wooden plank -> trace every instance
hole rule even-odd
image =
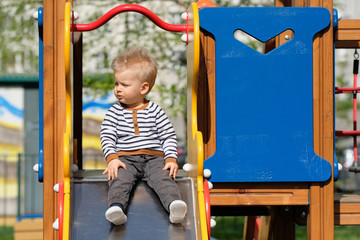
[[[358,41],[336,41],[335,43],[335,47],[338,48],[360,48],[360,40]]]
[[[291,6],[291,0],[275,0],[274,2],[274,6],[279,7],[287,7]]]
[[[21,231],[19,232],[30,231],[41,231],[42,233],[43,227],[43,219],[41,218],[37,219],[24,219],[19,222],[16,222],[14,226],[14,231],[16,232]]]
[[[308,188],[306,184],[302,185],[278,184],[260,184],[216,184],[210,192],[210,202],[212,206],[227,206],[234,205],[253,206],[282,205],[306,205],[309,203],[308,199],[309,193]]]
[[[271,218],[273,218],[273,227],[272,232],[273,230],[273,238],[279,240],[295,240],[295,222],[293,216],[293,208],[290,207],[274,206],[271,209]]]
[[[43,236],[42,232],[15,232],[14,235],[14,239],[17,240],[40,240],[44,239]]]
[[[337,203],[360,203],[360,195],[358,194],[342,194],[336,193],[334,196],[334,202]]]
[[[334,213],[337,214],[360,214],[360,203],[336,203],[335,201],[334,209]]]
[[[270,216],[260,216],[260,224],[259,235],[259,239],[264,240],[271,240],[272,238],[272,234],[271,236],[273,226],[273,222],[272,219],[274,219]]]
[[[54,181],[55,171],[55,164],[53,160],[55,157],[54,150],[55,146],[53,141],[54,137],[54,88],[53,84],[54,74],[54,34],[53,32],[54,28],[54,2],[48,0],[43,2],[44,16],[43,38],[44,48],[44,98],[44,165],[43,200],[44,204],[43,211],[44,221],[43,230],[44,238],[49,239],[56,239],[56,236],[52,227],[52,225],[56,215],[56,199],[55,194],[52,189],[55,183]]]
[[[243,238],[245,240],[251,240],[258,239],[259,229],[257,223],[257,216],[246,216],[245,219],[244,227]]]
[[[65,4],[66,1],[62,0],[63,1],[56,1],[56,40],[56,55],[54,59],[56,68],[54,69],[55,75],[55,80],[54,85],[56,86],[55,107],[56,111],[55,112],[56,135],[55,139],[56,143],[56,154],[57,158],[56,160],[58,168],[57,171],[57,181],[63,180],[64,176],[64,169],[63,162],[64,156],[63,151],[64,147],[63,145],[64,141],[65,125],[66,105],[65,94],[65,73],[64,40],[64,26]]]
[[[337,32],[336,30],[335,35],[335,47],[338,48],[359,48],[360,46],[360,20],[358,19],[343,19],[338,22]]]
[[[336,225],[360,225],[360,195],[346,194],[337,194],[335,195],[334,206],[334,220]]]
[[[65,87],[64,72],[64,21],[64,14],[65,0],[47,0],[43,2],[44,8],[44,184],[44,217],[43,234],[45,239],[56,239],[58,234],[51,226],[57,217],[58,206],[57,201],[57,195],[53,190],[53,186],[63,178],[63,134],[65,130],[65,96],[64,91]]]
[[[359,41],[360,39],[360,19],[343,19],[338,22],[337,32],[336,30],[335,35],[335,39],[339,41],[346,40],[355,40]]]
[[[336,214],[334,215],[334,219],[335,225],[360,225],[360,214],[352,214],[348,213],[350,214]]]

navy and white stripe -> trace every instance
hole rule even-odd
[[[123,151],[131,151],[143,149],[147,149],[157,151],[164,152],[164,159],[171,158],[177,159],[177,143],[175,131],[164,111],[156,104],[150,101],[147,107],[142,110],[136,110],[137,114],[137,119],[139,131],[139,135],[135,135],[135,131],[133,117],[133,110],[128,110],[122,107],[119,102],[114,104],[108,111],[101,125],[101,130],[100,135],[102,147],[105,158],[111,154],[116,154]]]

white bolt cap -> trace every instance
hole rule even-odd
[[[341,20],[342,18],[341,12],[339,10],[338,12],[338,20]]]
[[[210,222],[210,227],[213,228],[216,226],[216,222],[214,218],[213,220],[211,217]]]
[[[38,11],[35,11],[32,16],[33,16],[33,18],[37,20],[38,18]]]
[[[187,21],[187,19],[188,17],[190,21],[191,20],[193,19],[193,14],[188,12],[185,12],[181,14],[181,18],[183,21]]]
[[[209,190],[211,190],[213,188],[213,184],[212,183],[208,181]]]
[[[184,12],[181,14],[181,18],[184,22],[185,21],[187,20],[188,12]]]
[[[59,229],[59,218],[58,218],[54,221],[53,225],[53,229],[58,231]]]
[[[75,164],[73,164],[72,167],[72,172],[77,172],[79,169],[77,165]]]
[[[58,193],[59,191],[59,183],[58,183],[54,185],[53,190]]]
[[[189,172],[194,169],[192,164],[188,163],[186,163],[185,165],[184,163],[183,169],[185,172]]]
[[[342,164],[338,163],[338,169],[340,172],[343,168]]]
[[[33,167],[33,171],[37,172],[38,174],[39,169],[39,165],[37,164],[36,163]]]
[[[194,35],[193,33],[189,33],[189,34],[186,33],[182,35],[181,38],[182,42],[187,43],[192,42],[194,39]]]
[[[204,169],[203,174],[205,178],[210,178],[211,176],[211,171],[208,169]]]

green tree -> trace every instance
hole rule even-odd
[[[32,74],[37,73],[38,65],[38,49],[37,44],[38,40],[37,21],[32,16],[35,11],[42,5],[42,1],[15,1],[5,0],[0,2],[0,68],[1,74]]]

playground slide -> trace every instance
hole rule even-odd
[[[70,235],[72,240],[79,239],[110,239],[159,239],[174,240],[197,239],[196,234],[196,227],[195,223],[199,221],[195,216],[194,209],[193,184],[191,178],[180,178],[176,181],[181,190],[182,198],[188,203],[188,212],[182,224],[171,224],[169,221],[168,213],[165,211],[155,193],[143,182],[139,182],[136,186],[131,197],[129,206],[126,213],[128,217],[127,224],[120,226],[114,226],[106,220],[104,214],[107,208],[107,190],[108,188],[106,179],[100,178],[84,178],[82,179],[76,179],[72,180],[71,200],[70,229]]]

